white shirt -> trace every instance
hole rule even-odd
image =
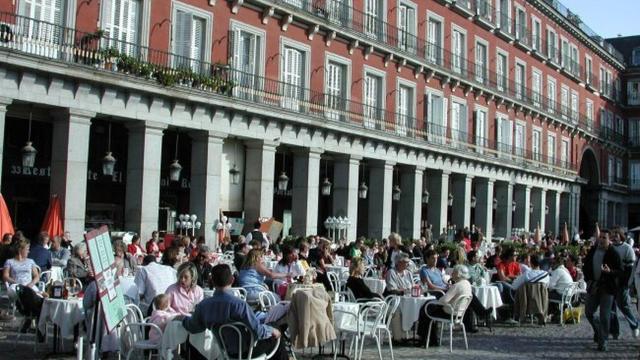
[[[549,273],[543,270],[532,269],[517,277],[512,283],[512,287],[516,290],[523,285],[528,282],[533,283],[542,283],[548,285],[549,283]]]
[[[401,273],[398,273],[397,269],[393,269],[387,272],[386,280],[387,284],[387,289],[392,290],[410,290],[413,286],[413,281],[411,273],[407,270]]]
[[[553,289],[560,293],[561,293],[569,286],[574,282],[570,274],[564,265],[559,265],[556,269],[552,271],[551,276],[549,280],[549,289]]]
[[[154,298],[159,294],[165,293],[169,286],[177,282],[177,271],[171,267],[159,264],[155,262],[143,267],[139,267],[134,280],[139,293],[143,298],[144,303],[151,304]]]
[[[305,272],[300,262],[301,261],[296,261],[289,265],[282,265],[279,261],[277,264],[274,268],[274,272],[281,273],[291,274],[291,276],[295,277],[304,276]]]

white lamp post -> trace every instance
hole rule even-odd
[[[189,231],[191,236],[195,236],[195,230],[200,229],[202,225],[200,221],[197,221],[197,214],[180,214],[177,221],[175,223],[176,229],[179,229],[181,235],[189,235]]]

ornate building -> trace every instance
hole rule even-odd
[[[481,227],[489,237],[502,237],[539,227],[557,234],[566,221],[572,231],[590,231],[594,223],[627,225],[629,201],[626,123],[620,78],[627,66],[622,55],[555,0],[172,0],[20,0],[0,3],[0,109],[2,152],[2,191],[19,228],[36,231],[51,193],[61,197],[66,227],[78,239],[83,230],[103,223],[147,236],[154,229],[172,230],[178,213],[197,213],[204,235],[211,239],[221,210],[250,223],[258,217],[273,216],[284,223],[285,234],[326,233],[323,220],[330,216],[348,217],[347,238],[362,235],[379,238],[394,230],[415,239],[428,223],[438,232],[448,225]],[[28,163],[36,148],[35,163]]]

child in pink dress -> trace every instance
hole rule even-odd
[[[170,302],[170,296],[163,294],[159,294],[154,299],[154,303],[155,309],[149,319],[149,323],[152,323],[159,326],[162,331],[164,331],[166,324],[174,318],[178,314],[169,306]],[[151,329],[149,333],[149,340],[156,344],[162,341],[161,334],[155,329]]]

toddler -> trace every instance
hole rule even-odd
[[[154,299],[154,303],[155,309],[149,319],[149,323],[152,323],[159,326],[161,330],[165,329],[167,323],[173,319],[178,314],[169,306],[170,302],[170,297],[165,294],[159,294]],[[149,333],[149,340],[156,344],[162,341],[160,333],[155,329],[151,329]]]

